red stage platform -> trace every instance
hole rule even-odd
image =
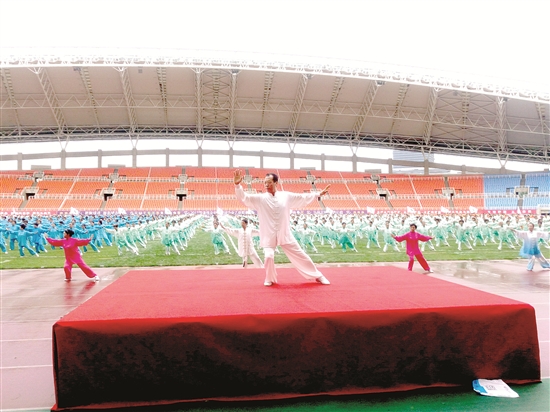
[[[540,360],[534,309],[530,305],[389,266],[360,267],[322,268],[333,285],[327,286],[307,281],[291,268],[278,269],[280,285],[263,287],[264,270],[257,269],[131,271],[57,322],[53,328],[54,368],[56,401],[55,410],[168,404],[202,399],[233,400],[270,399],[321,394],[355,394],[468,384],[475,378],[502,379],[510,383],[540,382]]]

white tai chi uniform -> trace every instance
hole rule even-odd
[[[248,207],[257,211],[259,220],[260,245],[264,250],[264,265],[266,269],[266,282],[278,283],[274,260],[275,247],[280,246],[296,269],[307,279],[319,279],[323,276],[311,259],[301,248],[291,232],[290,227],[290,210],[304,207],[318,197],[319,193],[297,193],[282,191],[277,191],[273,194],[266,192],[259,194],[246,194],[239,183],[235,188],[236,197]]]
[[[247,227],[246,230],[242,228],[230,228],[222,227],[227,233],[238,238],[238,254],[243,260],[243,266],[247,267],[249,255],[253,263],[258,267],[263,268],[264,266],[262,262],[255,249],[252,237],[260,235],[258,230]]]

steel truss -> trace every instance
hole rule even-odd
[[[368,79],[378,81],[411,84],[511,98],[543,103],[550,103],[550,90],[530,90],[502,85],[492,81],[472,81],[465,79],[458,74],[444,72],[420,73],[411,68],[378,64],[367,62],[337,61],[330,60],[308,63],[292,62],[293,58],[289,56],[263,56],[257,59],[245,58],[241,59],[233,57],[236,52],[227,57],[200,56],[197,51],[192,51],[193,55],[185,56],[189,51],[182,50],[164,51],[165,55],[160,56],[157,49],[148,57],[140,57],[135,55],[121,56],[79,55],[32,55],[20,56],[0,55],[0,68],[18,67],[101,66],[124,67],[185,67],[195,69],[256,70],[295,73],[301,73],[305,75],[324,75]]]
[[[141,127],[133,131],[140,139],[181,139],[201,141],[206,140],[219,140],[230,142],[238,140],[245,141],[256,141],[301,144],[345,145],[363,147],[430,152],[457,155],[467,155],[484,158],[502,158],[503,154],[498,151],[498,145],[486,139],[465,139],[461,141],[454,139],[432,136],[427,144],[423,136],[406,136],[394,134],[391,138],[388,134],[368,134],[364,133],[357,135],[352,132],[344,133],[316,133],[298,132],[291,136],[288,129],[274,130],[244,129],[235,129],[235,135],[230,135],[225,128],[203,129],[203,134],[197,134],[196,127]],[[98,128],[67,128],[63,136],[73,141],[86,140],[121,140],[132,136],[132,129],[128,127]],[[508,142],[506,155],[508,160],[546,164],[550,164],[550,152],[546,146],[536,145],[521,145]],[[27,129],[21,134],[15,132],[11,135],[2,134],[0,143],[19,143],[31,140],[35,142],[50,141],[57,136],[58,131],[56,127]]]
[[[124,95],[110,95],[94,96],[92,103],[81,95],[65,95],[56,97],[59,109],[128,108],[130,124],[138,126],[135,116],[135,109],[139,108],[178,109],[183,110],[188,109],[197,111],[197,123],[199,132],[205,118],[212,124],[228,125],[229,112],[257,112],[290,113],[297,119],[290,125],[296,125],[299,113],[338,116],[353,116],[358,118],[353,130],[360,134],[365,119],[372,118],[426,122],[431,118],[431,123],[435,124],[472,129],[502,130],[547,135],[550,127],[550,119],[546,119],[544,115],[545,105],[537,104],[539,119],[507,116],[501,121],[493,108],[498,97],[488,98],[484,105],[478,105],[478,110],[456,110],[451,103],[444,104],[450,100],[440,95],[437,100],[439,106],[420,107],[400,106],[398,111],[395,106],[386,106],[373,104],[377,86],[370,85],[362,105],[336,101],[328,104],[322,101],[300,100],[300,112],[296,111],[297,101],[268,98],[260,99],[229,97],[232,82],[230,75],[225,79],[226,83],[214,84],[210,82],[204,84],[198,79],[195,99],[164,99],[158,95],[133,95],[125,77],[121,74],[125,91]],[[5,99],[0,109],[12,109],[16,105],[17,110],[44,108],[51,108],[47,97],[26,96],[19,99]],[[464,94],[464,99],[468,100],[469,105],[473,104],[468,94]],[[211,99],[206,99],[204,88],[210,95]],[[202,72],[197,72],[197,77],[202,78]],[[223,98],[219,98],[221,92],[225,93]],[[216,93],[211,87],[217,88]]]

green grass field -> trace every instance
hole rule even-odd
[[[225,254],[215,255],[208,233],[198,230],[195,236],[190,241],[188,247],[181,255],[177,255],[173,250],[170,256],[165,255],[164,247],[159,240],[149,241],[146,249],[140,248],[140,256],[125,251],[120,257],[115,246],[110,247],[106,246],[97,253],[88,248],[88,252],[84,254],[84,259],[90,267],[139,267],[172,266],[197,266],[239,264],[241,260],[233,249],[231,255]],[[357,253],[350,251],[343,253],[340,247],[333,249],[327,245],[322,246],[316,242],[318,253],[307,252],[316,263],[372,262],[400,262],[409,261],[404,249],[405,243],[400,244],[401,252],[390,251],[384,252],[379,248],[366,249],[366,239],[358,239]],[[519,247],[514,250],[505,246],[499,251],[496,244],[479,245],[473,250],[466,250],[458,251],[455,243],[450,240],[450,247],[442,246],[435,251],[431,251],[426,247],[424,255],[428,261],[457,260],[489,260],[518,259]],[[31,256],[26,252],[26,257],[20,257],[17,249],[12,251],[8,250],[8,254],[0,254],[0,269],[62,268],[64,261],[63,251],[58,248],[54,250],[47,246],[48,253],[41,253],[39,258]],[[276,254],[276,263],[289,263],[284,253]],[[258,249],[259,256],[263,258],[263,253]]]

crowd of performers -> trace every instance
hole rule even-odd
[[[410,232],[412,223],[416,225],[415,232],[431,238],[420,242],[420,250],[446,248],[455,248],[459,251],[482,247],[490,243],[495,244],[499,250],[506,248],[517,249],[521,257],[529,259],[528,270],[532,270],[537,259],[543,268],[550,267],[540,250],[549,249],[550,216],[541,216],[517,214],[417,214],[393,213],[363,214],[318,212],[305,214],[295,212],[291,216],[291,226],[292,234],[306,253],[313,254],[319,253],[319,246],[324,245],[355,253],[363,249],[378,248],[384,252],[390,251],[401,252],[398,238]],[[81,252],[87,252],[89,248],[98,254],[104,246],[116,246],[119,254],[139,254],[151,240],[161,240],[166,255],[182,253],[198,229],[210,233],[214,254],[240,254],[232,236],[238,236],[231,229],[239,229],[242,225],[241,215],[188,213],[173,215],[143,213],[126,215],[89,214],[71,215],[67,214],[51,215],[11,215],[0,218],[0,249],[4,254],[13,251],[21,256],[39,256],[59,246],[48,245],[46,238],[62,239],[66,229],[70,229],[76,239],[91,239],[88,244],[80,247]],[[258,229],[254,213],[247,215],[250,229]],[[259,248],[259,235],[256,230],[251,236],[254,248]]]

